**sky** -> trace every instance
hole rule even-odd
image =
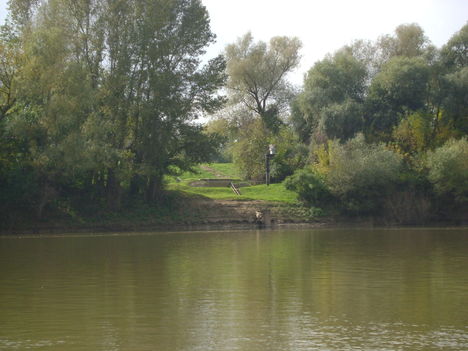
[[[332,53],[357,39],[376,40],[380,35],[391,34],[399,24],[416,23],[420,25],[433,44],[440,47],[448,41],[450,37],[468,22],[468,0],[323,0],[202,0],[210,13],[212,31],[216,33],[218,42],[209,51],[209,55],[221,52],[227,44],[234,42],[238,38],[250,30],[255,40],[267,41],[274,36],[296,36],[303,42],[301,66],[289,77],[296,84],[302,84],[304,73],[308,71],[316,61],[323,59],[328,53]]]
[[[208,56],[215,56],[223,52],[226,45],[235,41],[247,32],[251,32],[255,40],[267,41],[274,36],[296,36],[303,42],[301,65],[290,76],[290,80],[299,86],[302,82],[304,73],[308,71],[316,61],[323,59],[329,53],[333,53],[341,47],[358,39],[376,40],[379,36],[392,33],[398,25],[408,23],[418,23],[433,44],[440,47],[448,41],[452,35],[468,22],[468,0],[268,0],[202,0],[210,15],[212,31],[217,34],[217,42],[208,49]],[[6,0],[0,0],[0,22],[3,23],[6,13]]]

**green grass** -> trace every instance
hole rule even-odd
[[[242,195],[235,195],[229,187],[193,187],[188,184],[191,182],[203,178],[225,178],[240,179],[238,172],[233,163],[213,163],[199,166],[195,168],[197,173],[186,172],[178,177],[180,181],[176,181],[176,177],[169,177],[167,188],[169,190],[180,192],[189,196],[203,196],[211,199],[228,200],[258,200],[279,202],[288,203],[297,203],[297,194],[286,189],[283,184],[259,185],[239,188]],[[217,173],[220,177],[215,177]],[[209,171],[211,168],[214,172]]]
[[[202,164],[193,168],[195,172],[185,172],[177,177],[168,177],[167,179],[169,183],[175,183],[177,178],[183,182],[188,182],[205,178],[225,178],[240,179],[240,175],[238,171],[233,163],[213,163],[209,164]]]
[[[213,163],[204,165],[215,170],[226,178],[240,179],[241,177],[240,173],[239,172],[233,163]]]
[[[226,187],[192,187],[186,184],[181,183],[177,184],[172,183],[167,186],[168,191],[169,190],[182,192],[188,195],[195,195],[202,196],[213,199],[235,199],[240,197],[234,194],[230,188]]]
[[[215,178],[215,175],[211,172],[204,170],[198,166],[194,168],[195,172],[185,172],[178,176],[168,176],[167,175],[166,180],[169,184],[182,182],[183,183],[188,183],[192,181],[198,180],[202,178]]]
[[[172,183],[168,185],[168,190],[179,191],[191,195],[195,195],[202,196],[213,199],[226,200],[256,200],[271,201],[289,203],[297,203],[297,197],[295,193],[286,189],[283,184],[271,184],[270,186],[260,185],[240,188],[241,194],[240,196],[234,194],[229,187],[192,187],[186,184],[180,183]]]
[[[264,184],[249,187],[245,187],[241,188],[241,197],[248,199],[257,200],[274,201],[290,203],[293,203],[297,202],[297,195],[296,193],[286,189],[282,183],[278,184],[272,184],[268,186]]]

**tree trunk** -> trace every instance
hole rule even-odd
[[[144,180],[140,175],[136,174],[134,175],[133,175],[130,181],[129,194],[133,197],[138,195],[142,188],[144,191]]]
[[[149,202],[154,202],[162,199],[163,195],[163,190],[162,177],[156,176],[151,176],[149,179],[148,186],[146,192],[146,201]]]
[[[37,209],[36,215],[38,220],[41,220],[43,216],[43,212],[45,207],[51,200],[55,199],[57,195],[57,191],[46,181],[43,186]]]
[[[121,189],[120,184],[115,174],[114,170],[109,168],[108,170],[107,179],[106,193],[107,197],[107,206],[109,210],[115,211],[121,209],[121,197],[122,193]]]

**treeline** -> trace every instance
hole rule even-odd
[[[4,224],[12,221],[20,214],[40,219],[49,206],[70,214],[77,208],[87,208],[91,213],[102,209],[117,210],[131,199],[153,203],[162,199],[164,175],[191,169],[195,164],[207,161],[218,145],[218,137],[203,133],[203,127],[193,122],[200,116],[217,110],[225,100],[216,93],[225,81],[225,62],[222,56],[203,62],[206,47],[216,39],[210,29],[208,13],[199,0],[47,0],[9,0],[9,17],[0,34],[0,222]]]
[[[295,38],[273,38],[270,43],[254,43],[249,33],[226,49],[228,79],[229,105],[208,126],[209,131],[223,134],[225,138],[224,158],[234,160],[247,178],[263,178],[264,159],[268,144],[276,145],[273,174],[278,182],[286,178],[286,186],[299,194],[300,199],[312,206],[330,211],[356,215],[371,215],[386,216],[390,221],[404,223],[421,222],[427,219],[462,217],[468,201],[468,26],[467,24],[440,49],[433,46],[417,24],[400,25],[393,35],[386,35],[373,42],[359,40],[316,63],[305,76],[303,85],[298,92],[286,81],[286,74],[298,64],[300,44]]]
[[[417,24],[400,25],[393,35],[383,36],[375,42],[357,41],[316,63],[306,75],[301,89],[288,83],[287,76],[300,62],[301,43],[298,38],[274,37],[269,43],[255,42],[250,32],[226,47],[225,54],[206,62],[205,50],[216,38],[210,29],[208,13],[200,0],[9,0],[9,18],[0,31],[0,221],[5,226],[27,216],[40,220],[48,210],[73,216],[76,210],[85,210],[91,214],[104,210],[115,213],[135,203],[166,206],[164,186],[166,176],[192,169],[194,165],[214,159],[235,162],[246,179],[263,179],[265,155],[270,144],[277,146],[271,172],[275,181],[284,181],[309,206],[356,215],[391,213],[396,220],[406,222],[436,213],[442,217],[464,211],[468,196],[468,106],[468,24],[455,34],[442,48],[434,47]],[[198,117],[214,116],[205,127],[196,123]]]

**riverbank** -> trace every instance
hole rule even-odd
[[[180,231],[273,228],[284,227],[363,227],[407,225],[409,223],[395,223],[384,218],[364,217],[348,217],[326,214],[316,208],[308,208],[298,203],[286,203],[270,201],[250,200],[220,200],[198,197],[175,196],[168,198],[164,206],[150,206],[142,204],[134,204],[116,212],[110,212],[104,211],[63,213],[56,211],[49,211],[42,220],[35,220],[26,216],[20,216],[8,226],[1,226],[0,234],[5,235],[75,233],[113,232],[160,231]],[[429,222],[411,224],[437,226],[456,226],[468,224],[466,220],[440,221],[436,220]]]
[[[252,228],[288,225],[311,225],[320,226],[332,222],[331,218],[324,216],[315,209],[306,208],[299,204],[291,204],[278,202],[254,200],[219,200],[200,197],[185,197],[175,196],[167,199],[164,206],[150,206],[143,204],[133,204],[119,211],[112,212],[98,211],[91,213],[84,211],[80,213],[61,213],[57,211],[49,211],[42,220],[35,220],[24,215],[18,216],[7,226],[1,227],[0,232],[4,234],[75,232],[94,232],[156,230],[171,230],[175,228],[181,230],[197,228],[203,229],[212,228]]]

